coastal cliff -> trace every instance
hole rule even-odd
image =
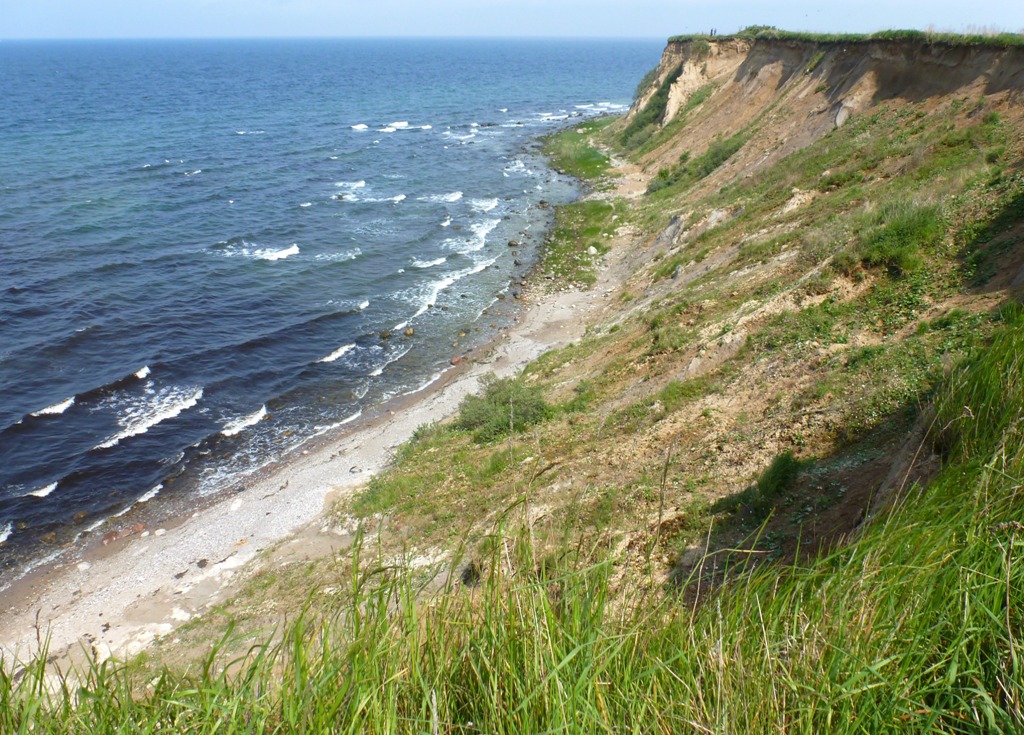
[[[315,449],[306,463],[321,472],[351,465],[364,446],[393,461],[356,489],[340,491],[319,522],[257,557],[215,598],[169,591],[129,605],[129,612],[174,609],[158,639],[130,663],[86,668],[87,698],[51,684],[43,652],[14,676],[0,676],[0,730],[14,732],[39,711],[40,692],[57,690],[52,731],[73,717],[83,733],[154,721],[206,731],[212,722],[300,731],[565,732],[1021,732],[1024,723],[1024,271],[1024,39],[933,39],[922,34],[813,38],[762,30],[730,36],[671,39],[626,117],[578,122],[545,142],[554,165],[587,179],[588,195],[558,210],[539,265],[522,284],[523,325],[493,351],[468,358],[449,386],[421,400],[423,425],[401,422],[409,440],[392,452],[375,428]],[[112,621],[94,617],[68,625],[99,659]],[[286,469],[266,482],[282,491],[300,474]]]
[[[983,39],[969,44],[935,40],[917,34],[907,38],[850,37],[843,40],[810,40],[772,37],[688,38],[669,40],[660,61],[626,118],[633,122],[663,86],[668,89],[656,124],[663,128],[696,100],[701,107],[701,125],[688,128],[686,136],[674,136],[640,159],[649,169],[673,161],[685,149],[699,154],[717,136],[728,138],[758,121],[758,133],[748,149],[742,150],[710,183],[728,178],[730,171],[747,174],[766,167],[807,146],[856,115],[892,101],[918,103],[925,109],[953,98],[984,99],[988,105],[1019,104],[1024,83],[1024,47]]]

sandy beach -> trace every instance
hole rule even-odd
[[[388,465],[396,448],[411,437],[418,426],[452,416],[464,396],[478,390],[480,376],[492,372],[500,377],[513,374],[541,353],[578,339],[607,303],[619,270],[611,264],[622,259],[622,249],[612,251],[603,265],[597,286],[590,291],[565,291],[537,297],[526,296],[516,325],[492,345],[462,359],[436,383],[420,393],[379,408],[374,415],[326,440],[322,436],[292,453],[271,470],[247,481],[244,488],[176,524],[140,531],[104,550],[85,554],[85,558],[36,575],[7,593],[0,612],[0,654],[22,660],[38,649],[40,635],[48,636],[51,655],[62,657],[85,650],[100,658],[133,656],[150,643],[226,598],[260,553],[307,529],[319,530],[319,521],[332,503],[356,491]],[[326,539],[341,546],[343,538],[335,534]]]

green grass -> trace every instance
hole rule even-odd
[[[661,122],[666,110],[669,94],[672,86],[681,74],[683,66],[679,65],[668,74],[651,97],[644,106],[634,117],[622,132],[619,139],[624,148],[629,149],[638,147],[651,137],[657,125]]]
[[[680,184],[688,185],[707,177],[723,164],[745,144],[751,135],[747,132],[742,132],[725,138],[717,137],[699,157],[691,158],[685,154],[677,166],[671,169],[663,169],[649,183],[647,192],[651,193]]]
[[[714,83],[707,83],[690,94],[683,105],[670,120],[666,121],[664,125],[653,131],[650,135],[642,144],[638,144],[632,154],[634,158],[645,155],[678,135],[691,121],[691,117],[700,106],[711,97],[718,85]]]
[[[954,369],[937,395],[936,436],[947,460],[928,488],[909,487],[850,543],[835,552],[788,567],[735,565],[718,570],[728,581],[699,607],[677,596],[650,594],[640,586],[612,605],[611,563],[590,560],[595,550],[568,550],[538,558],[527,534],[500,525],[474,568],[475,587],[459,588],[456,575],[439,594],[427,594],[424,580],[369,557],[359,543],[341,611],[324,617],[310,612],[289,623],[272,642],[252,645],[241,657],[226,656],[231,631],[191,672],[139,673],[139,668],[109,661],[60,677],[47,668],[46,652],[18,670],[9,658],[0,669],[0,733],[292,733],[777,732],[800,733],[1016,733],[1024,727],[1024,431],[1024,309],[1011,305],[993,339]],[[765,494],[783,494],[800,466],[783,453],[758,480]]]
[[[543,149],[554,167],[578,179],[591,180],[596,179],[606,174],[610,166],[610,159],[606,154],[591,145],[590,136],[614,122],[615,118],[611,117],[590,121],[563,130],[545,139]]]
[[[560,285],[591,286],[596,282],[596,268],[599,257],[608,251],[607,240],[628,216],[628,209],[624,203],[618,201],[598,200],[586,200],[557,208],[555,226],[545,241],[540,268],[543,277]],[[590,252],[591,247],[596,253]]]
[[[496,378],[491,374],[481,377],[482,393],[467,395],[460,405],[455,424],[458,428],[472,432],[474,439],[479,443],[487,443],[511,433],[521,432],[525,428],[549,418],[554,410],[545,402],[540,386],[527,384],[523,378]]]
[[[915,29],[900,29],[884,30],[869,34],[843,33],[819,33],[786,31],[770,26],[750,26],[734,34],[712,37],[705,34],[692,34],[669,37],[669,43],[700,42],[740,39],[751,41],[760,40],[793,40],[820,43],[837,43],[852,44],[882,41],[913,42],[953,46],[983,46],[1001,48],[1024,46],[1024,35],[1012,33],[972,34],[942,33],[928,32]]]

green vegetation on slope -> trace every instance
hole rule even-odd
[[[335,561],[262,570],[251,582],[286,610],[309,604],[272,636],[245,602],[226,602],[219,614],[239,623],[203,661],[189,669],[107,662],[61,680],[40,656],[23,669],[0,665],[0,732],[581,732],[1015,733],[1024,730],[1024,361],[1024,308],[1006,292],[1024,259],[1024,150],[1020,115],[977,98],[920,105],[891,99],[769,167],[733,177],[731,168],[711,167],[709,192],[691,174],[636,202],[604,197],[561,208],[539,270],[556,286],[590,282],[614,231],[625,223],[646,228],[634,254],[641,270],[620,295],[622,313],[573,344],[542,356],[515,379],[492,382],[454,422],[424,427],[399,452],[394,466],[338,511],[362,522],[368,535]],[[622,133],[622,124],[603,125],[556,141],[561,167],[586,162]],[[699,101],[668,123],[678,135],[703,121]],[[669,139],[656,132],[642,146],[661,146]]]
[[[555,567],[539,563],[527,538],[496,529],[489,572],[473,586],[425,596],[409,575],[394,576],[375,564],[359,563],[353,569],[347,606],[328,618],[308,616],[291,623],[276,643],[255,646],[228,666],[215,649],[197,671],[141,681],[125,665],[95,665],[72,679],[47,679],[44,657],[15,677],[5,668],[0,677],[0,730],[6,733],[231,732],[607,732],[628,726],[632,732],[906,732],[1013,733],[1024,727],[1024,564],[1021,560],[1024,480],[1024,309],[1008,308],[992,341],[954,371],[938,396],[937,433],[950,460],[928,488],[909,488],[896,510],[843,549],[791,570],[731,571],[732,581],[696,610],[670,596],[633,595],[612,606],[609,563],[589,564],[568,549]]]

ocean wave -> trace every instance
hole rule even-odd
[[[199,174],[202,173],[202,169],[198,169],[188,172],[183,172],[186,177],[194,176]]]
[[[443,137],[452,140],[464,142],[468,141],[476,137],[476,133],[471,132],[464,135],[448,130],[443,133]]]
[[[312,202],[306,202],[298,204],[300,205],[298,206],[302,208],[307,208],[312,206]]]
[[[353,182],[343,181],[335,182],[334,186],[338,188],[343,188],[347,189],[352,190],[363,188],[366,186],[366,181],[364,180],[351,181]]]
[[[330,363],[336,361],[356,347],[356,343],[351,343],[342,346],[330,354],[316,361],[319,363]]]
[[[452,219],[449,215],[445,220],[440,223],[441,228],[442,227],[449,227],[452,223]]]
[[[490,212],[498,206],[499,202],[498,198],[490,198],[486,199],[474,199],[469,202],[474,211],[481,213]]]
[[[255,260],[275,261],[284,259],[300,253],[300,248],[296,242],[285,248],[264,248],[242,239],[240,245],[231,245],[225,248],[220,248],[219,252],[223,255],[229,257],[243,257]]]
[[[404,201],[408,196],[404,194],[399,194],[391,197],[377,198],[367,198],[357,199],[354,197],[348,197],[348,201],[360,201],[368,203],[391,203],[396,204]]]
[[[381,376],[387,367],[403,357],[412,349],[411,344],[403,349],[399,350],[389,355],[387,359],[378,367],[369,373],[369,377],[377,377]]]
[[[521,174],[529,176],[534,174],[534,171],[527,166],[522,160],[517,159],[505,167],[504,167],[503,171],[510,174],[512,173]]]
[[[38,417],[50,415],[58,415],[62,414],[76,402],[76,396],[72,396],[62,401],[32,413],[30,415],[34,417]]]
[[[58,482],[54,482],[45,486],[26,493],[25,496],[33,496],[39,498],[44,498],[51,494],[58,486]]]
[[[390,126],[386,126],[378,130],[378,132],[391,133],[397,132],[397,128]]]
[[[272,250],[266,249],[262,250],[258,250],[253,253],[253,257],[263,260],[272,261],[281,260],[294,255],[299,254],[300,250],[298,245],[294,243],[287,248],[276,250]]]
[[[398,129],[404,129],[409,127],[409,121],[400,121],[398,122],[392,122],[387,124],[387,127]]]
[[[156,497],[163,488],[163,483],[157,485],[148,491],[138,498],[136,502],[138,504],[147,502],[151,500]]]
[[[320,262],[344,262],[356,259],[362,254],[361,249],[357,247],[350,250],[336,253],[330,253],[318,254],[313,259]]]
[[[424,124],[426,125],[421,125],[420,128],[422,130],[430,130],[434,127],[433,126],[429,124]]]
[[[412,291],[407,291],[404,295],[417,305],[417,309],[403,324],[410,322],[423,314],[436,303],[441,293],[462,279],[480,272],[495,263],[497,258],[482,260],[467,268],[449,273],[435,281],[425,284],[421,287]]]
[[[449,193],[423,196],[418,198],[419,201],[438,203],[453,203],[458,201],[463,198],[463,191],[455,191]]]
[[[151,374],[151,370],[149,366],[145,366],[134,373],[133,372],[133,376],[141,380],[147,378]]]
[[[430,268],[444,263],[447,261],[447,257],[441,257],[433,260],[425,261],[413,258],[412,262],[412,266],[416,268],[423,269]]]
[[[472,224],[469,229],[472,234],[470,238],[449,239],[445,241],[444,245],[449,249],[465,255],[480,251],[486,244],[487,237],[500,223],[501,219],[489,219],[482,222]]]
[[[364,131],[368,130],[368,125],[360,123],[360,124],[351,125],[351,129],[357,131]]]
[[[265,418],[267,415],[266,405],[263,405],[259,410],[251,414],[227,423],[220,433],[224,436],[230,437],[238,434],[247,428],[255,425]]]
[[[0,530],[0,544],[5,543],[10,537],[13,532],[13,522],[7,522]]]
[[[145,433],[156,425],[173,418],[198,404],[203,396],[203,389],[169,387],[159,391],[147,392],[146,397],[131,399],[126,406],[122,406],[122,413],[117,422],[124,428],[98,445],[94,449],[107,449],[115,446],[123,440]]]
[[[266,133],[262,130],[253,130],[251,131],[241,130],[236,131],[236,135],[261,135]]]

